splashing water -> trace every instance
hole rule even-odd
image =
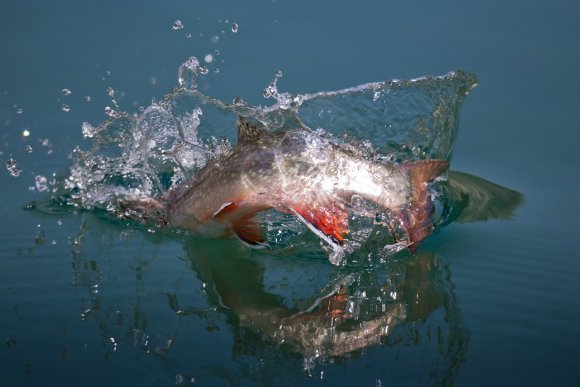
[[[10,158],[6,163],[6,168],[11,176],[16,177],[18,177],[22,172],[22,171],[18,166],[16,160],[12,158]]]
[[[192,56],[178,68],[178,88],[136,115],[115,111],[109,119],[96,127],[83,123],[83,134],[93,142],[90,150],[75,149],[73,166],[63,185],[64,196],[69,204],[84,209],[103,209],[118,216],[120,210],[117,203],[124,198],[136,196],[158,197],[196,173],[208,160],[230,152],[236,136],[235,120],[240,114],[262,123],[267,130],[285,130],[299,128],[311,131],[336,143],[356,147],[367,159],[377,162],[396,162],[436,158],[450,160],[457,133],[459,110],[464,98],[478,83],[473,75],[463,71],[451,72],[443,76],[370,83],[336,91],[301,94],[279,93],[276,82],[283,74],[278,70],[263,95],[276,101],[269,107],[252,106],[237,98],[232,105],[207,96],[197,90],[198,79],[208,71]],[[339,262],[344,254],[379,245],[385,246],[384,237],[371,223],[355,216],[349,220],[352,242],[343,250],[327,251],[333,261]],[[262,216],[268,240],[287,246],[303,245],[308,238],[301,231],[300,224],[279,213]],[[389,255],[404,247],[390,243],[382,252]]]

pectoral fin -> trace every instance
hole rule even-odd
[[[214,214],[213,217],[215,220],[228,225],[235,236],[248,246],[254,248],[263,248],[269,246],[266,242],[258,222],[255,217],[256,213],[270,207],[258,206],[245,202],[241,201],[239,202],[232,202],[223,204]]]
[[[319,205],[315,204],[296,204],[291,207],[292,212],[316,234],[330,244],[341,245],[344,243],[345,236],[348,232],[348,212],[342,206],[337,203],[329,203],[325,205]]]

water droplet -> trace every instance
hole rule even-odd
[[[239,29],[239,27],[237,23],[233,23],[231,27],[231,29],[233,33],[237,33]]]
[[[92,310],[89,308],[87,309],[82,312],[81,313],[81,319],[85,319],[91,314]]]
[[[26,145],[25,148],[26,153],[30,154],[31,152],[32,154],[33,150],[32,146],[28,145]]]
[[[22,131],[22,135],[23,137],[27,137],[30,136],[30,131],[26,129]]]
[[[184,28],[183,23],[182,24],[181,20],[177,19],[178,20],[175,20],[172,26],[172,29],[175,30],[179,30]]]
[[[69,108],[71,107],[66,104],[62,104],[62,111],[66,112],[66,113],[70,112],[71,109]]]
[[[21,174],[22,170],[18,168],[18,166],[16,160],[12,158],[10,158],[6,163],[6,167],[10,175],[14,177],[18,177]]]
[[[105,109],[104,108],[106,114],[111,117],[115,117],[116,115],[116,111],[109,106],[106,106]]]
[[[61,95],[66,96],[70,95],[72,93],[70,89],[65,88],[61,90]]]
[[[47,178],[41,175],[37,175],[35,178],[35,184],[36,188],[39,192],[43,192],[48,190],[48,185]]]
[[[190,89],[197,89],[197,84],[196,80],[197,76],[200,72],[200,67],[199,62],[197,58],[192,56],[185,62],[179,67],[178,74],[178,80],[179,84],[185,88]]]
[[[211,63],[213,60],[213,56],[211,54],[207,54],[206,56],[205,54],[204,61],[207,63]]]
[[[38,245],[43,245],[45,242],[45,235],[44,231],[40,228],[39,227],[35,236],[34,242]]]
[[[7,338],[5,341],[5,344],[10,348],[14,348],[16,346],[16,342],[15,340],[11,338]]]

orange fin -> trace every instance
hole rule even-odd
[[[254,206],[241,202],[230,202],[223,205],[213,215],[214,219],[230,225],[231,230],[235,235],[239,239],[245,244],[253,248],[261,248],[269,246],[266,242],[261,229],[257,221],[254,216],[258,212],[266,208]]]
[[[269,246],[266,242],[261,229],[256,219],[254,218],[246,218],[248,219],[241,220],[232,225],[232,230],[235,235],[244,243],[250,247],[255,248],[263,248]]]
[[[434,180],[448,169],[448,162],[444,160],[423,160],[403,164],[409,176],[411,185],[411,201],[408,209],[400,213],[399,216],[408,234],[409,242],[409,251],[414,252],[422,240],[432,233],[433,227],[430,217],[433,211],[433,204],[429,196],[428,188],[428,184]]]
[[[336,203],[331,203],[325,206],[309,205],[294,205],[291,209],[299,218],[304,223],[315,233],[332,245],[341,245],[344,243],[345,235],[348,231],[348,213],[343,207]]]

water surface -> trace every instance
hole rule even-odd
[[[579,301],[576,226],[578,215],[578,121],[579,52],[576,3],[543,1],[481,4],[316,4],[277,1],[262,5],[166,3],[150,1],[139,4],[21,4],[13,1],[0,6],[0,118],[2,246],[0,250],[0,330],[5,344],[0,350],[0,368],[6,385],[199,384],[233,384],[490,385],[573,385],[577,380]],[[81,123],[88,122],[95,126],[107,119],[105,106],[137,113],[177,85],[177,67],[193,54],[200,58],[214,56],[199,90],[229,103],[236,95],[253,104],[271,104],[261,94],[278,69],[284,71],[277,88],[294,93],[312,93],[389,79],[407,79],[465,69],[477,75],[480,84],[464,102],[451,166],[524,193],[526,200],[513,219],[447,226],[423,244],[417,255],[388,260],[377,270],[335,268],[322,255],[300,256],[249,252],[235,240],[216,240],[192,236],[169,237],[114,220],[100,211],[28,211],[25,204],[47,197],[35,184],[35,176],[56,177],[68,174],[74,147],[90,148],[90,141],[82,136]],[[352,296],[364,289],[367,299],[359,293],[359,315],[390,330],[362,349],[326,356],[324,361],[304,362],[308,349],[297,342],[282,344],[262,327],[248,327],[247,321],[261,321],[256,311],[226,308],[216,289],[226,283],[234,288],[245,306],[254,302],[268,311],[328,306],[312,295],[331,294],[342,285]],[[16,178],[3,166],[12,158],[21,172]],[[232,273],[244,273],[255,280],[237,284]],[[414,305],[410,288],[422,301]],[[185,28],[171,28],[178,18]],[[390,316],[389,324],[375,316]]]

